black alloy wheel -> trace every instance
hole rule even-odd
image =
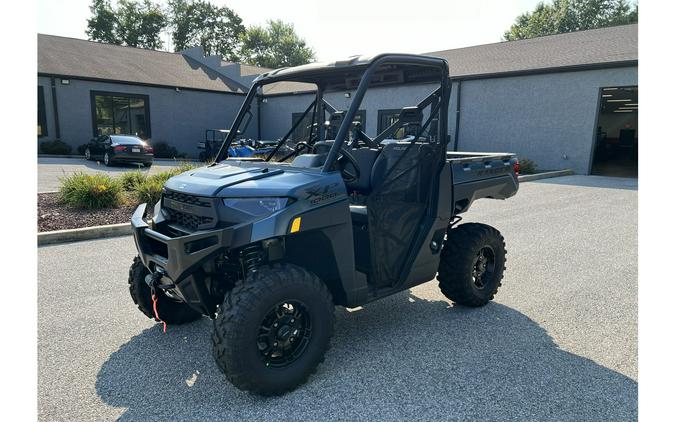
[[[306,307],[302,302],[293,300],[280,303],[275,306],[268,312],[260,326],[258,333],[258,349],[267,367],[285,367],[293,363],[302,355],[310,341],[311,333],[311,319]]]
[[[484,289],[485,287],[493,282],[495,273],[495,253],[491,246],[486,246],[481,248],[474,260],[472,276],[474,284],[477,289]]]

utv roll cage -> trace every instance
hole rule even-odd
[[[265,161],[271,160],[309,113],[312,112],[312,122],[308,139],[313,139],[316,116],[319,122],[316,126],[316,142],[326,141],[327,129],[322,123],[325,113],[342,113],[325,100],[324,93],[338,91],[350,91],[356,88],[351,104],[342,117],[333,143],[322,167],[321,172],[333,171],[336,160],[343,145],[349,134],[350,129],[366,92],[370,86],[399,85],[407,83],[439,83],[440,87],[415,106],[403,108],[397,119],[374,138],[369,137],[357,127],[354,131],[354,135],[370,146],[374,146],[407,124],[420,123],[422,119],[422,111],[431,104],[432,106],[428,119],[417,132],[419,137],[435,118],[438,124],[435,132],[442,135],[436,141],[447,149],[447,121],[449,90],[448,67],[447,62],[441,58],[402,54],[382,54],[372,57],[356,56],[344,61],[338,61],[326,64],[315,63],[297,67],[279,69],[262,74],[256,78],[239,111],[227,136],[216,157],[216,163],[226,158],[228,149],[236,136],[237,130],[247,114],[255,97],[263,94],[263,86],[279,82],[294,82],[315,84],[317,88],[314,99],[272,151],[265,157]],[[282,161],[295,154],[299,154],[302,148],[312,147],[306,143],[299,142],[294,151],[282,159]]]

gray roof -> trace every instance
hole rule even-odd
[[[38,73],[43,74],[116,81],[203,90],[240,93],[245,92],[241,84],[191,58],[179,53],[173,53],[107,44],[84,40],[50,35],[38,34]],[[242,73],[252,74],[267,71],[261,67],[259,72],[254,66],[242,65]]]
[[[627,25],[553,35],[524,40],[503,42],[425,53],[448,60],[451,78],[478,78],[525,72],[552,72],[561,70],[602,66],[638,64],[638,24]],[[244,85],[184,54],[120,46],[57,36],[38,34],[38,73],[174,87],[238,93],[244,93]],[[312,90],[313,86],[296,82],[280,82],[266,89],[266,94],[284,94]],[[239,72],[242,77],[268,72],[272,69],[241,64]],[[221,61],[221,67],[232,63]]]
[[[424,55],[434,56],[446,59],[449,65],[449,73],[452,78],[483,78],[530,72],[555,72],[563,70],[590,68],[596,66],[612,66],[637,65],[638,55],[638,24],[626,25],[546,36],[524,40],[510,41],[425,53]],[[277,82],[274,87],[264,91],[267,95],[282,95],[306,92],[314,90],[312,85],[295,82]],[[359,62],[367,62],[371,57],[357,57]]]
[[[567,33],[515,41],[511,41],[426,53],[424,54],[444,58],[449,62],[450,77],[480,77],[515,72],[554,71],[566,68],[588,67],[596,65],[617,65],[638,62],[638,24],[633,24]]]

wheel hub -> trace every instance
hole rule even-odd
[[[299,358],[308,344],[311,332],[309,315],[304,305],[299,302],[284,302],[277,305],[268,312],[261,325],[258,334],[258,348],[266,366],[279,367],[287,366]]]
[[[495,260],[495,256],[494,252],[490,246],[485,246],[479,250],[473,264],[472,275],[475,287],[479,289],[482,289],[491,281],[494,270]]]

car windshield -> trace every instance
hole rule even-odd
[[[132,145],[144,145],[144,141],[134,136],[127,136],[113,135],[111,136],[110,137],[112,141],[112,142],[121,144]]]

